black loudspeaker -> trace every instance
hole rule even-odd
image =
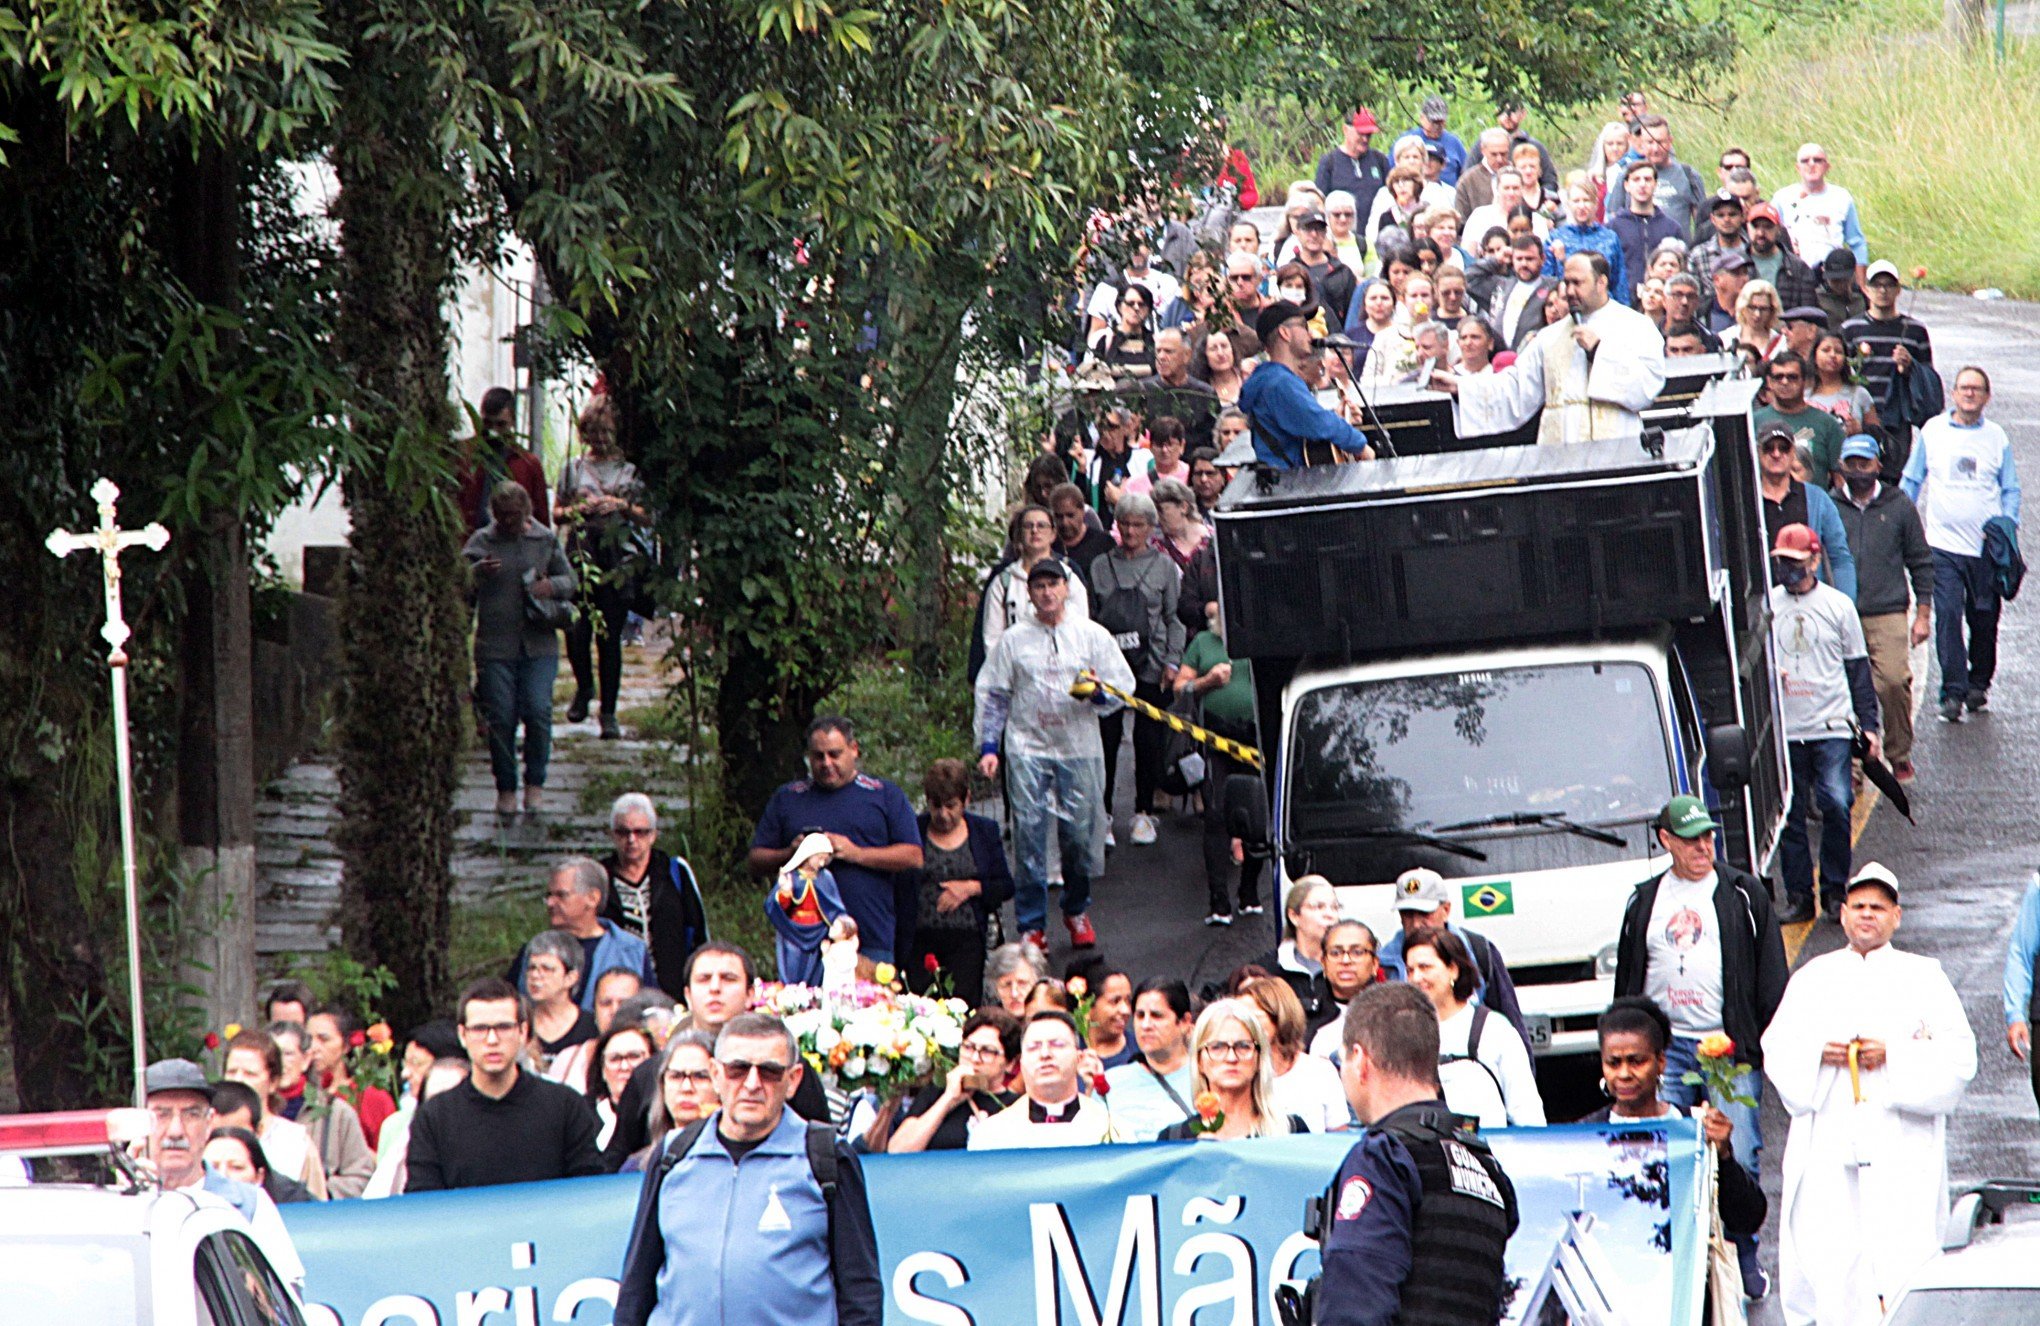
[[[1221,590],[1229,648],[1239,657],[1345,656],[1650,625],[1710,610],[1706,491],[1715,450],[1704,429],[1670,436],[1663,457],[1651,457],[1632,441],[1426,455],[1284,473],[1269,493],[1234,493],[1216,514]]]

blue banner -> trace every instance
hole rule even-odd
[[[1274,1288],[1317,1273],[1316,1247],[1301,1234],[1303,1204],[1324,1189],[1355,1136],[1337,1134],[1225,1144],[1158,1144],[1024,1152],[878,1156],[865,1162],[885,1281],[888,1322],[967,1326],[1275,1326]],[[542,1322],[607,1326],[639,1180],[619,1176],[396,1198],[289,1206],[283,1209],[307,1270],[313,1322],[331,1326],[532,1326]],[[1506,1321],[1632,1320],[1694,1326],[1700,1313],[1706,1231],[1695,1190],[1696,1129],[1689,1120],[1634,1126],[1576,1126],[1491,1133],[1493,1147],[1517,1189],[1522,1223],[1507,1252],[1511,1295]]]

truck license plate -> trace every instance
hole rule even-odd
[[[1530,1036],[1530,1048],[1533,1054],[1540,1054],[1550,1050],[1552,1042],[1552,1020],[1550,1016],[1529,1014],[1525,1016],[1525,1024]]]

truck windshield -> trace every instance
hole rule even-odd
[[[1500,831],[1513,834],[1549,832],[1551,816],[1590,825],[1634,819],[1656,812],[1672,793],[1664,724],[1650,671],[1638,663],[1580,663],[1350,683],[1308,692],[1296,706],[1287,775],[1287,829],[1292,842],[1358,836],[1398,829],[1430,830],[1513,816],[1548,817],[1545,826],[1514,824]],[[1467,828],[1446,836],[1494,832]]]

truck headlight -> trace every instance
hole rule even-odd
[[[1595,973],[1598,978],[1613,979],[1616,973],[1618,962],[1618,944],[1612,943],[1600,949],[1595,958]]]

